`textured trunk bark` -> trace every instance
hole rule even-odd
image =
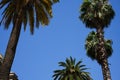
[[[112,80],[111,77],[111,76],[110,72],[107,58],[106,54],[107,54],[105,49],[104,42],[104,35],[103,28],[102,27],[98,27],[97,30],[97,36],[99,40],[98,49],[99,56],[98,54],[97,59],[98,62],[101,66],[104,80]]]
[[[6,50],[4,59],[2,64],[0,68],[0,80],[9,80],[9,75],[13,62],[15,55],[16,50],[18,41],[19,39],[21,28],[21,21],[20,17],[21,11],[20,11],[17,18],[15,22],[10,36]]]
[[[111,79],[110,70],[108,64],[108,63],[107,59],[102,60],[103,63],[101,65],[103,75],[104,79],[105,80],[113,80]]]

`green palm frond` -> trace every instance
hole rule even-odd
[[[11,22],[14,14],[13,14],[15,10],[14,6],[15,4],[13,4],[11,3],[7,5],[7,7],[3,10],[3,13],[2,12],[3,16],[2,19],[0,23],[2,23],[3,22],[5,24],[5,28],[8,29],[8,27],[10,25]],[[3,2],[1,2],[1,5],[2,7],[0,8],[5,7],[3,5],[5,5],[4,1]],[[6,3],[7,4],[8,2]],[[3,3],[3,4],[2,4]]]
[[[22,19],[24,27],[24,31],[25,31],[27,26],[28,16],[25,16],[28,14],[26,10],[27,10],[27,7],[24,7],[23,10],[24,10],[22,14],[23,16],[22,17],[23,21]]]
[[[96,58],[96,55],[97,53],[96,53],[97,44],[98,44],[97,34],[94,31],[90,32],[87,37],[87,39],[86,38],[85,49],[86,49],[87,54],[92,59],[94,60]],[[96,54],[95,53],[96,53]]]
[[[102,27],[108,27],[108,25],[109,25],[111,21],[114,17],[115,14],[113,9],[112,8],[112,7],[109,3],[109,2],[105,0],[106,1],[96,0],[84,0],[84,1],[80,8],[80,17],[79,17],[83,22],[86,26],[86,27],[93,28],[97,28],[98,24],[99,25]]]
[[[70,60],[72,65],[76,65],[75,64],[76,59],[75,58],[73,59],[70,55]]]
[[[64,62],[59,62],[59,66],[67,67],[68,65]]]
[[[112,40],[105,40],[105,47],[107,54],[108,52],[107,57],[110,57],[112,55],[113,51],[111,44],[112,45],[113,44]]]
[[[79,67],[79,66],[82,62],[83,61],[78,61],[75,66],[75,67]],[[81,64],[81,66],[82,66],[82,65]]]
[[[24,30],[26,30],[26,26],[29,19],[30,31],[33,35],[34,31],[34,26],[36,26],[38,28],[40,24],[43,25],[48,25],[50,21],[50,20],[52,17],[52,5],[60,0],[2,0],[0,3],[0,9],[5,8],[3,12],[3,17],[0,23],[1,25],[1,23],[5,24],[5,28],[9,28],[10,23],[11,23],[12,21],[14,26],[17,18],[19,19],[19,24],[24,24]]]
[[[82,61],[78,61],[77,63],[74,61],[76,60],[71,57],[70,58],[66,58],[65,62],[59,62],[59,66],[64,67],[64,68],[60,70],[56,70],[54,71],[54,75],[53,76],[54,80],[92,80],[91,77],[90,77],[88,72],[86,72],[84,71],[89,68],[85,68],[85,65],[80,64],[82,63]]]
[[[99,41],[98,42],[97,33],[93,31],[89,33],[86,40],[85,46],[86,52],[89,57],[94,60],[94,58],[95,60],[98,54],[97,49]],[[111,56],[113,51],[112,48],[112,42],[113,41],[109,40],[104,39],[106,52],[107,52],[107,57],[110,57]]]
[[[51,4],[52,6],[52,1],[50,0],[41,0],[42,6],[45,7],[45,8],[47,12],[50,16],[51,18],[52,16],[52,9]]]

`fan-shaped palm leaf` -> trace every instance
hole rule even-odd
[[[90,58],[94,60],[94,59],[98,60],[96,58],[98,54],[97,49],[99,41],[98,42],[97,33],[93,31],[89,33],[86,40],[85,47],[87,54]],[[112,48],[112,41],[110,40],[104,40],[105,44],[105,48],[107,53],[107,57],[110,57],[113,51]]]
[[[101,27],[108,27],[108,26],[113,18],[115,14],[112,8],[112,6],[107,2],[109,1],[103,0],[105,1],[97,0],[84,0],[84,1],[80,8],[80,14],[81,12],[80,18],[83,22],[84,24],[85,22],[86,27],[93,28],[97,28],[99,24]]]

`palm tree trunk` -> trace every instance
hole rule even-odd
[[[0,68],[0,80],[9,80],[9,75],[14,59],[16,50],[18,41],[19,39],[21,28],[21,22],[20,17],[21,11],[20,11],[16,20],[14,24],[13,25],[12,31],[10,36],[6,50],[4,59],[1,67]]]
[[[109,60],[105,59],[101,61],[103,62],[101,65],[103,75],[104,79],[105,80],[113,80],[111,79],[110,70],[108,65],[108,61]]]
[[[102,27],[98,27],[97,30],[97,36],[99,40],[98,48],[97,52],[98,50],[99,55],[97,56],[97,60],[98,62],[101,66],[104,80],[112,80],[111,77],[110,71],[107,58],[106,54],[107,54],[105,49],[104,42],[104,35],[103,28]]]

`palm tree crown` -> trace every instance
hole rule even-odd
[[[19,19],[20,23],[23,23],[24,25],[24,29],[26,29],[27,21],[29,21],[30,26],[30,30],[33,35],[34,30],[34,26],[36,26],[38,29],[39,25],[39,24],[46,25],[48,25],[49,21],[49,18],[53,17],[52,16],[52,4],[58,1],[59,0],[2,0],[0,3],[0,9],[4,7],[6,7],[4,11],[3,12],[3,17],[1,23],[4,23],[5,25],[5,29],[6,27],[7,29],[12,21],[14,26],[16,20],[19,14]],[[36,25],[34,25],[34,22],[36,22]]]
[[[87,54],[91,59],[95,60],[94,59],[98,60],[96,59],[98,54],[99,54],[97,51],[98,46],[99,42],[97,37],[97,33],[93,31],[89,33],[86,40],[85,46],[86,52],[87,50]],[[113,41],[104,39],[106,52],[107,54],[107,58],[111,56],[113,51],[112,48],[112,42]]]
[[[89,77],[89,73],[84,71],[84,70],[88,69],[84,67],[86,66],[81,64],[82,62],[83,61],[76,62],[78,63],[74,62],[77,61],[71,57],[70,58],[69,60],[67,57],[66,62],[59,62],[59,66],[61,66],[65,68],[61,70],[55,70],[54,73],[53,78],[54,76],[54,80],[92,80],[90,76]]]
[[[86,27],[93,28],[99,27],[97,26],[100,25],[100,27],[104,27],[102,28],[107,27],[108,27],[108,26],[113,18],[115,14],[113,10],[111,5],[109,4],[107,0],[84,0],[83,4],[82,4],[80,9],[81,13],[80,18],[83,22],[84,24],[85,22]]]

